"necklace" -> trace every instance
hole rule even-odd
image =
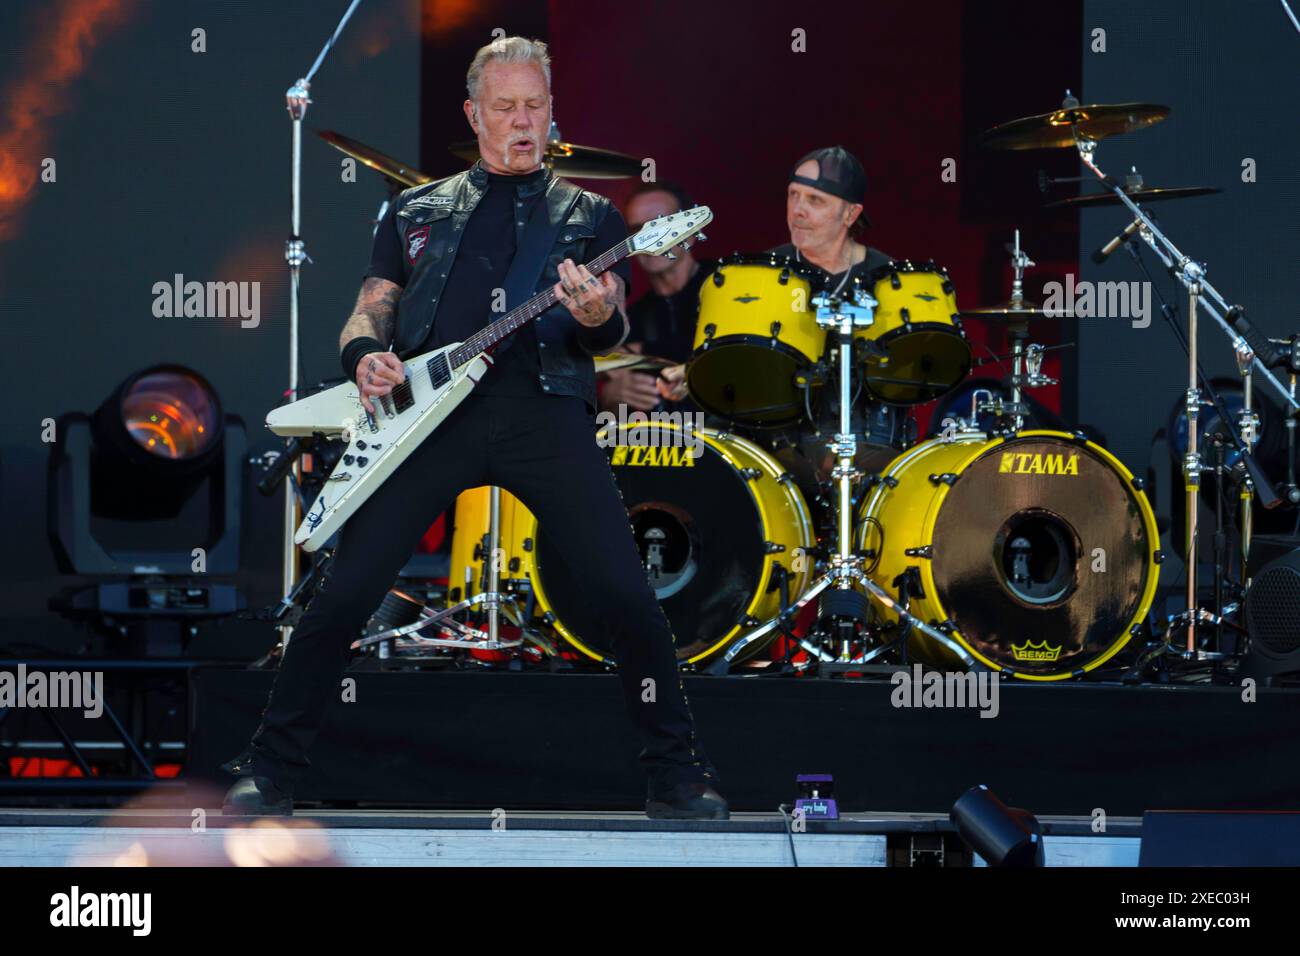
[[[844,276],[831,294],[832,297],[837,296],[847,282],[852,272],[855,250],[851,244],[850,249],[849,263],[844,272]],[[796,261],[803,262],[800,251],[796,247]]]

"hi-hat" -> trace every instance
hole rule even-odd
[[[1045,312],[1040,304],[1023,299],[1017,301],[1011,300],[991,306],[980,307],[958,311],[958,316],[963,319],[969,318],[987,321],[1014,324],[1032,320],[1047,319],[1054,320],[1061,317],[1054,312]]]
[[[1102,104],[1081,105],[1067,101],[1067,105],[1051,112],[1012,120],[985,131],[980,138],[981,145],[993,148],[1018,150],[1029,149],[1074,147],[1077,138],[1094,141],[1147,127],[1166,119],[1171,109],[1166,106],[1144,103]]]

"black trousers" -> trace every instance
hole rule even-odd
[[[629,714],[645,746],[639,758],[655,794],[684,781],[717,784],[717,773],[700,746],[678,671],[671,628],[647,580],[622,499],[605,454],[595,441],[595,418],[581,398],[564,396],[522,398],[471,394],[375,492],[341,529],[332,563],[289,641],[260,724],[249,748],[257,768],[284,789],[291,789],[310,766],[307,755],[329,705],[341,698],[340,687],[351,643],[382,600],[430,524],[467,488],[495,484],[516,495],[538,519],[540,527],[574,575],[588,583],[590,598],[612,641]]]

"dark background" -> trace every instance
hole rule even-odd
[[[811,148],[840,142],[860,155],[868,170],[869,243],[895,256],[937,260],[951,271],[962,307],[1005,300],[1010,279],[1005,246],[1016,226],[1036,263],[1027,288],[1031,296],[1125,223],[1114,211],[1078,215],[1043,211],[1036,174],[1074,175],[1078,164],[1068,152],[991,153],[972,145],[977,131],[1008,119],[1053,109],[1068,87],[1086,101],[1152,100],[1175,108],[1164,126],[1103,145],[1104,165],[1138,162],[1151,182],[1220,185],[1227,193],[1166,210],[1165,222],[1186,250],[1211,262],[1213,280],[1278,335],[1292,323],[1284,308],[1297,243],[1295,129],[1285,92],[1294,87],[1300,42],[1277,3],[943,2],[649,3],[429,0],[365,0],[317,77],[306,126],[335,129],[438,175],[462,168],[445,144],[471,135],[460,110],[468,61],[494,28],[546,38],[552,46],[556,119],[565,139],[655,159],[659,177],[678,179],[716,213],[705,257],[785,242],[783,188],[792,162]],[[61,585],[45,538],[43,418],[91,409],[130,371],[164,359],[191,365],[214,383],[229,411],[244,417],[256,452],[276,445],[260,423],[287,386],[287,281],[282,246],[289,224],[289,132],[283,90],[307,70],[348,4],[343,0],[254,1],[53,0],[0,7],[0,307],[9,346],[0,351],[6,400],[0,417],[0,628],[4,644],[68,641],[77,631],[46,613],[45,600]],[[340,155],[309,134],[303,140],[303,230],[313,262],[304,269],[301,334],[304,383],[338,376],[338,335],[366,266],[372,220],[385,191],[380,177],[361,168],[354,184],[340,181]],[[1158,326],[1084,325],[1078,350],[1061,352],[1064,387],[1039,393],[1049,404],[1100,427],[1133,471],[1144,470],[1147,441],[1181,387],[1172,342]],[[241,330],[238,320],[154,319],[151,286],[179,272],[189,280],[261,281],[261,325]],[[254,606],[278,596],[279,501],[248,493],[241,583]],[[252,653],[274,642],[266,627],[232,622],[204,636],[201,653]],[[58,160],[58,183],[29,182],[46,155]],[[584,182],[622,202],[631,182]],[[1240,184],[1240,158],[1259,160],[1259,183]],[[981,355],[1004,350],[1000,336],[974,331]],[[1087,51],[1093,25],[1109,31],[1105,55]],[[189,50],[194,27],[207,30],[207,53]],[[806,30],[808,52],[791,52],[794,29]],[[946,158],[957,160],[957,182],[940,180]],[[1116,258],[1101,278],[1116,278],[1129,266]]]

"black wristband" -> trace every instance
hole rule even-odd
[[[355,381],[356,375],[356,367],[361,358],[367,353],[386,350],[385,346],[375,338],[364,336],[360,336],[348,342],[341,354],[341,363],[346,376],[350,381]]]

